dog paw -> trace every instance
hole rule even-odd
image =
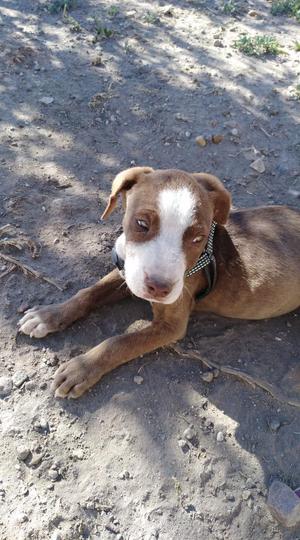
[[[101,375],[96,375],[90,362],[82,355],[75,358],[61,365],[55,374],[54,380],[52,384],[52,389],[54,392],[56,397],[65,398],[71,398],[75,399],[79,397],[97,382],[101,377]]]
[[[40,338],[45,337],[46,335],[59,329],[59,319],[58,321],[59,310],[53,306],[49,306],[45,307],[34,307],[26,311],[25,315],[22,318],[18,323],[19,331],[31,337]]]

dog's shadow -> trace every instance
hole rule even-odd
[[[300,482],[299,456],[300,452],[300,409],[277,399],[257,386],[252,386],[234,376],[220,374],[210,383],[203,381],[202,374],[207,368],[199,361],[183,357],[166,348],[129,363],[109,374],[86,395],[76,401],[62,401],[61,405],[72,415],[85,419],[88,415],[105,419],[104,411],[111,410],[119,425],[130,430],[133,422],[143,430],[147,443],[146,448],[139,444],[139,451],[144,452],[146,460],[158,460],[165,474],[173,476],[180,475],[176,441],[190,422],[203,435],[203,418],[212,418],[221,416],[212,431],[209,448],[214,448],[217,425],[237,441],[239,446],[258,460],[268,483],[272,476],[282,477],[296,488]],[[298,311],[276,319],[252,322],[220,318],[209,315],[192,316],[187,336],[180,344],[186,352],[195,348],[207,359],[238,369],[279,388],[282,394],[290,399],[299,397],[300,376],[298,351],[300,319]],[[117,311],[114,307],[106,308],[105,324],[103,326],[103,312],[92,315],[93,326],[88,321],[80,324],[89,329],[84,339],[91,347],[91,328],[102,320],[102,333],[119,332],[142,312],[142,319],[148,319],[149,307],[141,302],[136,308],[129,307],[127,300]],[[228,459],[242,469],[244,464],[232,446],[226,445]],[[139,386],[133,381],[136,374],[143,376],[143,383]],[[201,406],[207,401],[207,411]],[[175,446],[170,450],[170,439]],[[209,433],[205,433],[206,446]],[[110,327],[114,317],[115,325]],[[74,329],[69,335],[71,339]]]

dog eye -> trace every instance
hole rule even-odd
[[[199,243],[203,240],[203,236],[198,236],[194,238],[192,242],[195,243]]]
[[[141,219],[137,219],[136,222],[139,227],[145,232],[149,231],[149,227],[146,221],[145,221]]]

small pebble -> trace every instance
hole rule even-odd
[[[223,42],[219,39],[216,39],[214,42],[214,46],[217,47],[223,48],[224,46]]]
[[[223,442],[224,440],[224,435],[222,431],[220,431],[217,433],[216,440],[217,438],[217,442]]]
[[[187,427],[183,433],[183,437],[188,440],[190,441],[191,440],[196,436],[196,432],[195,432],[193,424],[192,426],[191,424],[188,428]]]
[[[224,138],[224,136],[220,134],[217,134],[212,136],[212,141],[214,144],[218,144],[222,142]]]
[[[272,419],[270,422],[269,426],[271,431],[275,433],[276,432],[278,431],[281,426],[281,425],[280,421],[276,419]]]
[[[213,381],[214,376],[213,371],[207,371],[203,373],[201,377],[203,381],[210,383]]]
[[[84,456],[84,453],[82,449],[74,449],[72,453],[72,457],[79,460],[82,460]]]
[[[11,392],[13,387],[13,382],[11,378],[6,376],[2,376],[1,378],[0,376],[0,398],[6,397],[6,396],[10,395]]]
[[[266,172],[265,171],[265,166],[263,158],[258,158],[257,160],[253,161],[250,165],[251,168],[256,171],[260,173]]]
[[[206,139],[202,136],[198,136],[195,140],[195,142],[199,145],[203,147],[207,145],[207,143]]]
[[[56,481],[58,479],[59,475],[58,471],[56,469],[52,469],[52,467],[48,472],[48,476],[52,481]]]
[[[21,387],[23,383],[27,380],[28,380],[28,374],[23,370],[19,370],[21,371],[17,371],[13,374],[12,379],[14,386],[19,387]]]
[[[39,102],[45,105],[49,105],[53,103],[54,99],[54,98],[46,96],[45,96],[41,98],[40,97]]]
[[[231,134],[234,136],[238,136],[239,132],[238,133],[238,129],[234,128],[231,130]]]
[[[142,384],[144,380],[142,376],[137,375],[133,377],[135,378],[133,379],[136,384],[140,385]]]
[[[130,479],[130,473],[128,471],[124,471],[118,475],[118,478],[124,480]]]
[[[242,496],[243,500],[247,501],[251,496],[252,494],[250,490],[244,490],[242,494]]]
[[[178,442],[179,447],[184,450],[184,449],[188,448],[188,446],[186,440],[182,439],[179,439]]]
[[[21,445],[17,447],[17,456],[20,461],[25,461],[29,455],[30,454],[30,450],[27,446],[23,445]]]

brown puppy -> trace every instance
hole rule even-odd
[[[207,174],[192,174],[177,170],[153,170],[147,167],[136,167],[122,172],[114,179],[111,196],[103,217],[108,217],[116,205],[118,196],[122,193],[125,204],[124,232],[116,242],[114,256],[118,267],[93,286],[82,290],[69,300],[61,304],[34,308],[28,311],[20,322],[20,331],[37,338],[62,329],[89,313],[95,307],[119,300],[132,293],[151,302],[153,311],[153,320],[145,329],[107,339],[98,346],[60,366],[54,378],[54,393],[60,397],[77,398],[96,383],[102,376],[118,366],[143,354],[182,338],[185,334],[190,314],[194,309],[234,318],[261,319],[277,316],[296,309],[300,304],[300,211],[282,206],[263,207],[230,212],[230,195],[217,178]]]

